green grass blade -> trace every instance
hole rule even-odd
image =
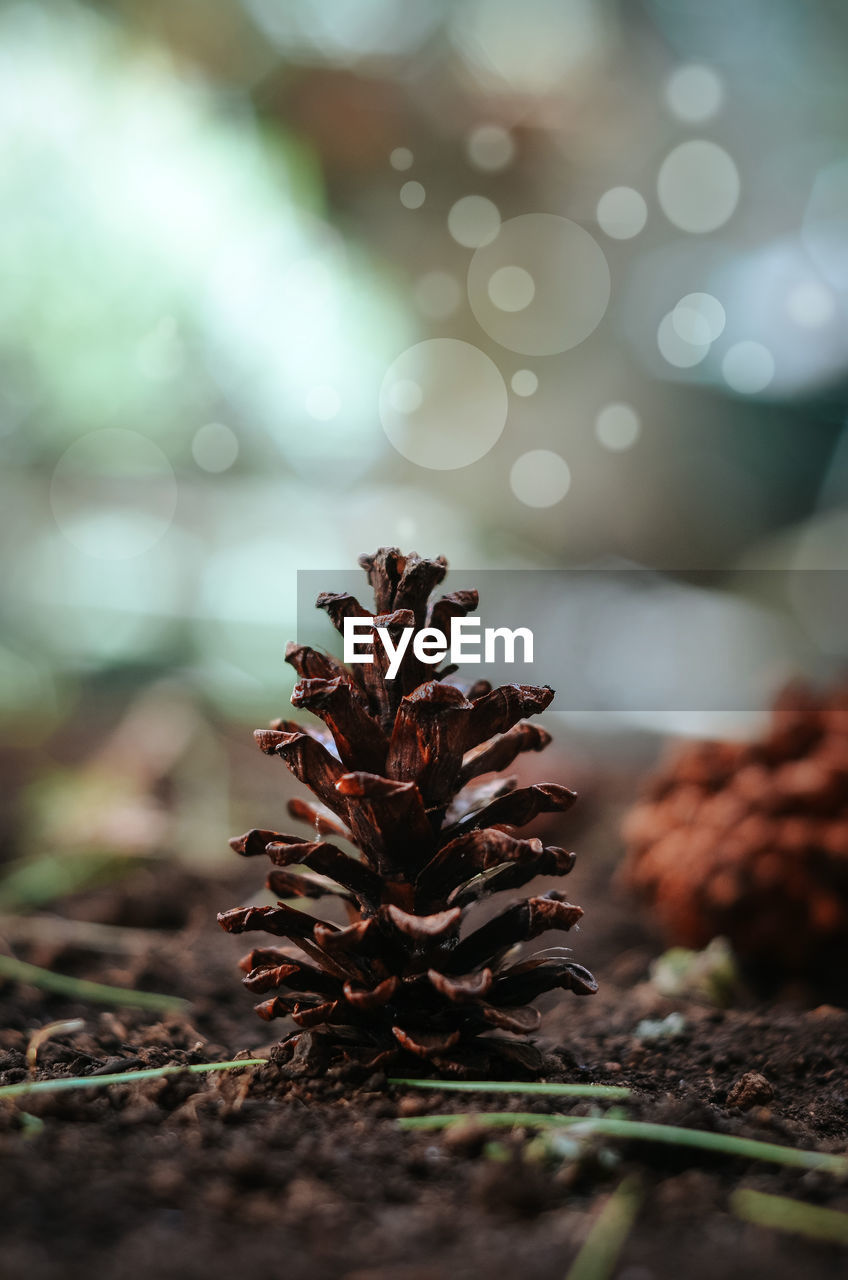
[[[120,880],[142,864],[142,858],[102,851],[77,851],[67,850],[57,854],[49,853],[21,859],[12,864],[0,881],[0,910],[18,912],[45,907],[79,891]]]
[[[174,1012],[189,1008],[189,1002],[177,996],[115,987],[54,972],[7,955],[0,955],[0,976],[84,1001],[102,1003],[125,1007],[132,1007],[161,1012]]]
[[[97,1076],[71,1077],[60,1077],[55,1079],[20,1083],[0,1087],[0,1098],[10,1098],[38,1093],[74,1089],[98,1088],[118,1084],[129,1084],[139,1080],[151,1079],[188,1072],[198,1074],[267,1064],[268,1058],[249,1058],[218,1062],[187,1065],[172,1065]]]
[[[598,1134],[626,1140],[638,1140],[699,1149],[721,1154],[809,1169],[819,1169],[841,1175],[848,1175],[848,1157],[789,1147],[730,1135],[615,1117],[550,1116],[519,1112],[488,1113],[441,1115],[402,1118],[398,1122],[401,1127],[409,1129],[438,1129],[473,1119],[485,1126],[507,1127],[520,1126],[543,1128],[570,1128],[587,1135]]]
[[[509,1082],[438,1080],[413,1078],[389,1078],[388,1084],[428,1089],[489,1093],[501,1093],[605,1099],[621,1099],[629,1097],[632,1091],[624,1086],[585,1084],[562,1084],[531,1082]]]
[[[643,1201],[643,1192],[638,1178],[631,1176],[624,1179],[609,1197],[567,1274],[566,1280],[608,1280],[613,1274]]]
[[[848,1213],[812,1205],[786,1197],[762,1193],[748,1189],[741,1189],[733,1193],[730,1199],[731,1210],[740,1218],[763,1227],[800,1234],[825,1242],[848,1245]]]

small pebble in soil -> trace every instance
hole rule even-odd
[[[454,1154],[474,1155],[479,1153],[486,1144],[488,1137],[485,1127],[473,1120],[453,1126],[446,1130],[443,1139],[444,1146]]]
[[[742,1075],[731,1088],[727,1097],[726,1106],[743,1110],[747,1110],[756,1105],[767,1103],[774,1097],[774,1089],[770,1082],[761,1074],[755,1071],[749,1071]]]
[[[428,1111],[428,1100],[419,1096],[409,1096],[401,1099],[398,1105],[398,1112],[400,1116],[406,1117],[422,1115]]]

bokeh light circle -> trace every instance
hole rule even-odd
[[[728,325],[722,340],[722,356],[732,344],[748,339],[764,345],[774,360],[774,376],[769,391],[783,396],[813,393],[840,378],[848,365],[848,331],[841,298],[822,277],[795,232],[750,245],[745,251],[726,254],[698,270],[698,278],[727,307]],[[720,363],[711,374],[722,380]]]
[[[697,346],[707,345],[716,340],[724,330],[726,322],[726,314],[723,306],[712,294],[696,292],[684,296],[676,305],[672,313],[672,324],[677,335],[690,345]]]
[[[384,431],[395,449],[412,463],[434,470],[453,470],[481,459],[499,439],[507,420],[508,394],[504,380],[493,361],[474,345],[457,339],[432,338],[408,348],[392,364],[384,376],[379,399],[379,412]]]
[[[462,198],[454,203],[448,214],[448,229],[453,239],[464,247],[476,249],[493,241],[498,234],[501,223],[499,211],[493,202],[482,196],[471,195]]]
[[[623,403],[611,403],[603,408],[598,414],[595,424],[596,436],[603,447],[613,452],[623,451],[631,447],[639,438],[641,427],[639,416],[630,405]]]
[[[726,353],[722,362],[722,374],[729,387],[742,394],[755,394],[765,389],[773,380],[776,366],[772,353],[763,345],[754,341],[741,341],[730,347]]]
[[[51,481],[50,502],[54,517],[61,532],[77,549],[94,558],[105,560],[123,560],[143,554],[159,541],[171,525],[178,497],[176,477],[169,461],[158,445],[145,436],[130,430],[108,428],[88,433],[75,441],[64,453],[57,464]]]
[[[409,148],[403,147],[396,147],[390,154],[390,166],[397,171],[403,171],[408,170],[412,166],[414,158],[413,153]]]
[[[530,274],[520,266],[504,266],[496,270],[490,278],[488,286],[489,297],[496,307],[502,311],[513,312],[524,310],[532,301],[535,294],[535,282]]]
[[[667,362],[677,368],[690,368],[700,363],[710,351],[710,342],[697,343],[688,341],[680,335],[675,326],[673,312],[669,312],[662,318],[657,333],[657,343],[661,354]]]
[[[510,0],[467,0],[447,6],[449,37],[486,95],[514,95],[517,102],[543,101],[560,94],[604,64],[616,30],[607,6],[592,0],[535,0],[529,5]],[[409,3],[410,11],[420,7]]]
[[[660,205],[669,221],[682,230],[692,233],[709,233],[725,224],[734,212],[739,199],[740,183],[738,171],[732,158],[722,147],[711,141],[697,139],[682,143],[667,155],[660,168],[657,188]]]
[[[234,432],[224,424],[216,422],[210,422],[199,428],[192,440],[192,454],[198,466],[210,473],[220,473],[230,468],[236,460],[239,450],[238,440]]]
[[[423,185],[417,181],[414,180],[404,183],[400,190],[399,196],[401,204],[406,208],[412,210],[418,209],[424,204],[426,197],[426,191]]]
[[[526,369],[516,370],[512,377],[510,384],[512,389],[515,394],[523,397],[527,397],[534,394],[538,388],[539,382],[538,377],[534,371]]]
[[[498,172],[507,167],[514,158],[515,146],[512,136],[503,126],[492,124],[485,124],[477,127],[470,134],[467,140],[467,152],[469,160],[473,167],[484,172]]]
[[[629,239],[639,234],[646,224],[648,211],[646,202],[641,194],[633,188],[622,186],[610,189],[603,194],[597,205],[596,216],[599,227],[611,238],[620,240]]]
[[[557,215],[535,213],[518,216],[503,223],[495,240],[474,253],[468,271],[468,297],[475,316],[485,332],[504,347],[519,354],[539,356],[561,353],[579,345],[595,330],[606,312],[610,296],[610,274],[606,258],[594,238],[580,225]],[[490,281],[505,267],[519,268],[530,276],[536,288],[531,302],[519,311],[509,312],[497,306],[490,295]]]
[[[510,474],[510,484],[514,494],[525,505],[536,508],[553,506],[564,498],[570,488],[571,474],[568,465],[560,455],[550,450],[540,449],[530,451],[519,457],[512,466]]]
[[[677,118],[688,123],[698,123],[712,118],[718,113],[723,101],[723,87],[720,77],[711,67],[699,64],[689,64],[679,68],[670,76],[666,86],[666,100],[670,109]]]

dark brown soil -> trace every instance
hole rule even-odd
[[[443,1277],[563,1278],[603,1200],[625,1171],[640,1171],[646,1199],[616,1272],[624,1280],[676,1277],[819,1277],[844,1274],[846,1251],[743,1224],[729,1212],[728,1194],[741,1185],[848,1210],[848,1187],[829,1176],[660,1147],[598,1143],[575,1162],[552,1162],[537,1153],[526,1133],[498,1132],[495,1150],[467,1131],[445,1135],[400,1130],[396,1117],[462,1109],[585,1112],[589,1106],[568,1100],[464,1095],[391,1088],[380,1074],[357,1086],[329,1075],[319,1081],[286,1079],[275,1065],[205,1077],[189,1075],[94,1091],[45,1094],[0,1105],[0,1272],[11,1280],[132,1280],[136,1277],[189,1280],[275,1275],[291,1280],[436,1280]],[[725,1012],[659,997],[644,979],[654,948],[623,905],[605,899],[610,868],[601,861],[582,873],[572,895],[588,909],[575,954],[602,980],[602,992],[594,999],[553,1001],[543,1027],[554,1079],[630,1084],[637,1093],[627,1105],[629,1115],[838,1152],[848,1146],[848,1012],[811,1001],[808,993]],[[216,929],[213,913],[246,898],[257,878],[252,875],[210,885],[179,874],[139,877],[74,905],[73,915],[152,930],[149,950],[129,957],[42,942],[14,946],[18,955],[63,971],[140,988],[178,993],[193,1001],[190,1016],[158,1018],[122,1010],[108,1011],[8,983],[0,989],[0,1084],[26,1078],[25,1053],[32,1030],[59,1018],[84,1017],[86,1031],[47,1042],[38,1055],[41,1076],[207,1061],[270,1048],[269,1028],[256,1019],[234,966],[242,947]],[[684,1014],[685,1028],[676,1039],[640,1040],[634,1032],[642,1018],[660,1019],[674,1009]],[[750,1071],[767,1081],[737,1084]]]

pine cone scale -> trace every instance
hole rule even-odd
[[[332,680],[304,679],[296,685],[292,695],[292,706],[312,712],[327,724],[337,747],[341,763],[347,768],[360,767],[368,771],[379,773],[385,768],[388,743],[385,735],[357,699],[350,684],[337,677]]]

